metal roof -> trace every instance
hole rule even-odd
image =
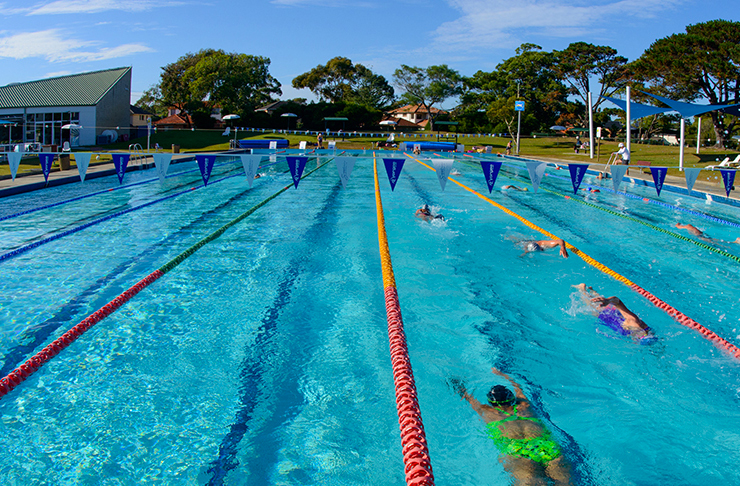
[[[130,66],[112,69],[50,78],[30,82],[16,83],[0,87],[0,108],[48,107],[65,106],[95,106],[102,98],[124,75],[130,71]]]

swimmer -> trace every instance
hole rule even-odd
[[[431,221],[435,219],[440,219],[444,222],[444,216],[440,214],[433,215],[427,204],[425,204],[416,211],[415,216],[425,221]]]
[[[690,224],[683,224],[677,223],[675,227],[679,229],[685,229],[692,235],[698,237],[698,238],[708,242],[713,242],[714,240],[710,237],[705,234],[705,233],[694,226]]]
[[[564,258],[569,258],[565,243],[562,239],[557,239],[555,240],[522,240],[518,243],[523,247],[524,251],[523,255],[530,252],[536,252],[559,247],[560,249],[559,253]]]
[[[618,297],[614,296],[606,298],[597,293],[592,287],[588,287],[583,283],[572,286],[579,290],[584,301],[592,307],[595,314],[606,324],[613,328],[616,324],[622,329],[614,329],[618,331],[622,330],[624,334],[628,334],[635,339],[640,339],[649,337],[653,337],[653,333],[647,324],[643,321],[634,313],[628,309],[625,305]]]
[[[488,404],[483,404],[467,392],[463,383],[457,379],[449,379],[450,384],[457,393],[470,404],[486,423],[486,434],[494,443],[500,454],[499,459],[505,468],[513,477],[515,485],[546,484],[565,485],[570,483],[570,466],[552,435],[543,422],[537,418],[519,384],[503,372],[492,367],[493,373],[507,380],[516,392],[503,385],[494,385],[487,394]]]
[[[516,186],[512,185],[506,185],[502,187],[502,190],[514,190],[522,192],[528,192],[528,188],[520,188]]]

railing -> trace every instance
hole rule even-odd
[[[138,164],[140,169],[144,169],[148,168],[148,164],[147,155],[143,150],[142,146],[138,143],[128,145],[129,147],[130,157],[129,162],[129,166],[132,167]]]

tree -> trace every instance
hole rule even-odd
[[[516,56],[507,59],[497,66],[495,71],[488,73],[480,71],[473,76],[464,79],[464,92],[461,98],[460,110],[470,116],[474,112],[485,111],[493,126],[505,124],[509,133],[513,133],[511,127],[516,115],[514,111],[514,100],[524,100],[526,109],[523,120],[523,131],[543,130],[554,124],[568,106],[567,101],[567,88],[553,72],[555,57],[552,53],[542,51],[540,46],[532,44],[522,44],[516,51]]]
[[[611,96],[625,85],[627,58],[618,55],[616,50],[607,46],[597,46],[583,42],[576,42],[570,44],[564,51],[554,51],[556,59],[553,69],[560,79],[570,86],[570,94],[580,97],[586,107],[588,106],[588,94],[591,90],[591,78],[596,77],[600,86],[597,99],[593,104],[594,110],[603,102],[603,96]]]
[[[158,84],[146,90],[134,105],[145,110],[153,114],[158,117],[165,117],[167,114],[167,107],[162,102],[161,92]]]
[[[158,87],[161,91],[161,101],[166,106],[173,106],[185,113],[206,112],[205,101],[214,106],[220,106],[223,112],[248,115],[258,106],[272,100],[272,95],[280,95],[281,91],[277,80],[270,75],[268,69],[270,62],[269,58],[236,53],[227,53],[221,50],[206,49],[180,57],[176,62],[164,66]]]
[[[692,101],[702,98],[708,100],[710,104],[730,104],[740,102],[740,22],[721,20],[716,20],[687,26],[686,33],[680,33],[655,41],[630,67],[635,80],[645,82],[651,91],[663,89],[663,94],[686,101]],[[714,111],[710,113],[718,146],[722,148],[737,126],[737,118]]]
[[[435,105],[451,97],[462,94],[462,78],[458,72],[445,65],[431,66],[425,69],[404,65],[393,73],[394,83],[403,90],[402,100],[410,104],[422,105],[426,111],[433,131],[436,115],[432,115],[431,108]]]
[[[342,57],[336,57],[328,61],[326,65],[319,65],[308,72],[300,75],[293,79],[292,86],[298,89],[306,88],[310,90],[321,99],[332,103],[343,102],[360,104],[370,108],[380,108],[392,102],[394,98],[394,90],[383,76],[375,74],[368,68],[360,64],[353,64],[350,59]]]

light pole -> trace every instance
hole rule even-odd
[[[520,148],[520,136],[521,118],[521,114],[524,109],[524,102],[518,100],[520,93],[520,83],[518,80],[517,85],[517,100],[515,103],[515,109],[518,114],[517,132],[516,145],[516,155],[519,156]]]

